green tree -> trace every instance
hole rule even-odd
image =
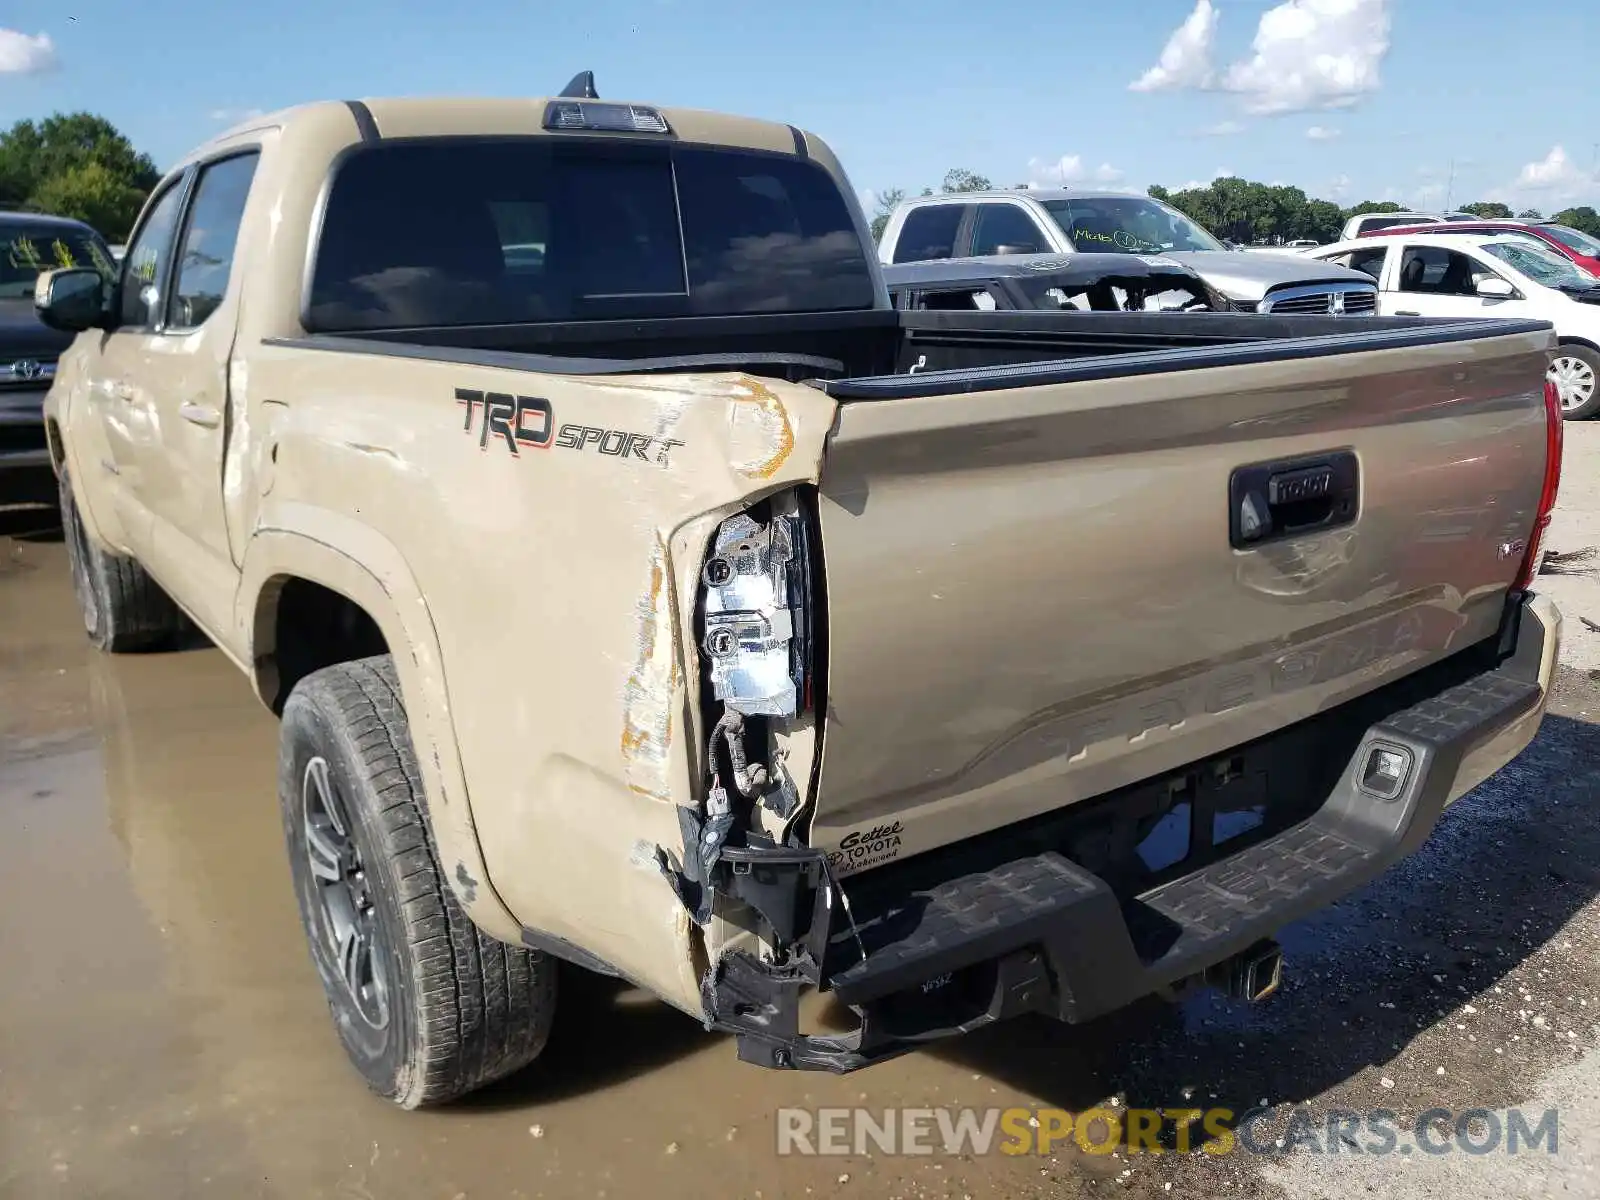
[[[1168,194],[1165,201],[1216,236],[1226,236],[1222,230],[1223,219],[1220,201],[1213,187],[1191,188]]]
[[[1517,214],[1518,219],[1539,221],[1543,219],[1542,214],[1539,209],[1530,208],[1522,211]]]
[[[1600,239],[1600,214],[1591,206],[1585,205],[1566,209],[1556,213],[1551,219],[1555,223],[1575,229]]]
[[[1347,217],[1376,213],[1385,213],[1405,211],[1402,205],[1395,202],[1387,201],[1382,202],[1364,201],[1346,210]]]
[[[105,118],[86,112],[58,113],[40,121],[22,120],[0,134],[0,205],[56,212],[90,221],[108,240],[124,240],[146,196],[161,176],[149,155],[136,151],[131,142]]]
[[[1151,197],[1162,202],[1170,202],[1171,194],[1168,189],[1161,185],[1154,184],[1147,187],[1147,194]]]
[[[143,203],[147,193],[120,178],[101,162],[90,161],[49,176],[32,193],[30,204],[35,209],[84,221],[115,242],[124,239]]]
[[[892,188],[875,196],[876,207],[870,228],[874,242],[880,242],[888,221],[894,210],[905,198],[904,189]]]
[[[1338,238],[1346,218],[1344,210],[1337,204],[1326,200],[1314,199],[1308,201],[1305,230],[1301,236],[1315,239],[1322,243],[1332,242]]]
[[[1513,214],[1512,208],[1500,202],[1476,202],[1471,204],[1461,205],[1459,211],[1469,213],[1484,219],[1499,219],[1510,218]]]
[[[941,190],[946,193],[954,193],[990,190],[994,186],[988,178],[964,168],[953,168],[945,173]]]

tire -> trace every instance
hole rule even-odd
[[[1579,343],[1561,343],[1553,356],[1548,377],[1556,383],[1561,396],[1563,417],[1567,420],[1586,420],[1600,413],[1600,351]]]
[[[74,591],[88,638],[98,649],[113,654],[163,649],[175,645],[190,625],[184,614],[135,559],[110,552],[94,543],[83,526],[68,472],[64,465],[60,471],[58,488],[62,526]]]
[[[381,656],[330,666],[301,679],[286,701],[281,728],[279,794],[293,881],[308,944],[344,1051],[372,1090],[406,1109],[446,1103],[528,1066],[544,1050],[555,1010],[557,962],[545,954],[501,942],[477,929],[459,906],[438,859],[393,661]]]

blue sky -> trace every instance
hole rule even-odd
[[[1430,208],[1491,198],[1550,212],[1571,202],[1600,204],[1596,159],[1600,144],[1600,0],[1051,0],[813,0],[783,4],[728,0],[584,0],[566,4],[518,0],[275,0],[271,3],[164,0],[13,0],[0,10],[0,123],[78,108],[105,114],[163,166],[243,113],[307,100],[393,94],[548,95],[580,69],[595,69],[601,95],[746,113],[797,123],[829,140],[860,190],[936,185],[948,166],[967,166],[1003,184],[1056,181],[1179,186],[1226,171],[1345,202],[1386,198]]]

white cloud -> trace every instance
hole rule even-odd
[[[1238,121],[1226,120],[1204,128],[1200,132],[1202,136],[1217,137],[1237,135],[1246,129],[1246,125]]]
[[[1319,125],[1312,125],[1306,132],[1307,139],[1317,141],[1323,141],[1335,139],[1341,135],[1339,130]]]
[[[1326,190],[1329,198],[1337,201],[1349,192],[1352,182],[1348,174],[1341,174],[1334,177],[1330,182]]]
[[[1246,113],[1275,114],[1351,107],[1380,87],[1380,68],[1390,48],[1390,0],[1282,0],[1261,15],[1249,54],[1218,74],[1212,59],[1219,14],[1211,0],[1198,0],[1193,11],[1169,37],[1156,64],[1130,85],[1131,90],[1145,92],[1165,90],[1221,90],[1237,95]]]
[[[1380,87],[1379,69],[1390,48],[1389,0],[1286,0],[1262,14],[1252,46],[1253,56],[1230,66],[1221,83],[1222,89],[1240,94],[1248,111],[1256,113],[1282,113],[1351,106]]]
[[[1524,164],[1515,181],[1502,190],[1511,194],[1506,201],[1515,209],[1544,206],[1557,209],[1579,203],[1595,203],[1600,190],[1600,172],[1584,169],[1573,161],[1561,145],[1555,145],[1543,159]]]
[[[1582,174],[1573,166],[1562,145],[1554,146],[1544,159],[1524,166],[1518,178],[1518,186],[1533,189],[1542,189],[1562,186]]]
[[[1419,187],[1414,194],[1414,207],[1424,211],[1430,208],[1437,202],[1443,199],[1446,193],[1445,184],[1431,183]]]
[[[1131,91],[1146,92],[1173,89],[1210,87],[1213,79],[1211,53],[1217,24],[1218,14],[1210,0],[1197,0],[1194,10],[1172,34],[1163,48],[1156,65],[1147,70],[1129,86]]]
[[[1091,169],[1087,166],[1080,155],[1064,155],[1051,163],[1035,157],[1029,160],[1028,166],[1032,175],[1030,186],[1059,186],[1091,182],[1103,184],[1113,184],[1123,179],[1125,172],[1107,162]]]
[[[15,30],[0,27],[0,74],[30,74],[46,71],[56,66],[58,61],[54,44],[47,34],[28,35]]]

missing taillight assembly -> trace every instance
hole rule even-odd
[[[801,816],[803,794],[813,785],[820,731],[805,720],[820,702],[814,667],[816,610],[820,607],[820,563],[813,558],[815,503],[793,490],[769,498],[723,521],[712,535],[700,573],[695,635],[701,652],[702,714],[705,723],[704,800],[699,812],[684,806],[678,813],[684,847],[681,865],[674,866],[663,848],[657,848],[657,862],[698,924],[710,921],[714,892],[739,893],[735,878],[763,855],[789,855],[809,864],[812,854],[791,824]],[[774,945],[786,944],[796,935],[788,920],[767,913]]]
[[[1558,495],[1564,448],[1564,419],[1557,386],[1547,378],[1544,385],[1544,400],[1546,431],[1546,452],[1542,486],[1536,515],[1519,572],[1513,586],[1515,591],[1525,591],[1531,587],[1539,572],[1543,560],[1547,533]]]
[[[793,717],[805,708],[807,664],[807,530],[799,512],[773,515],[763,523],[744,513],[728,519],[719,529],[701,576],[705,589],[702,646],[707,656],[714,696],[730,710],[749,716]]]

